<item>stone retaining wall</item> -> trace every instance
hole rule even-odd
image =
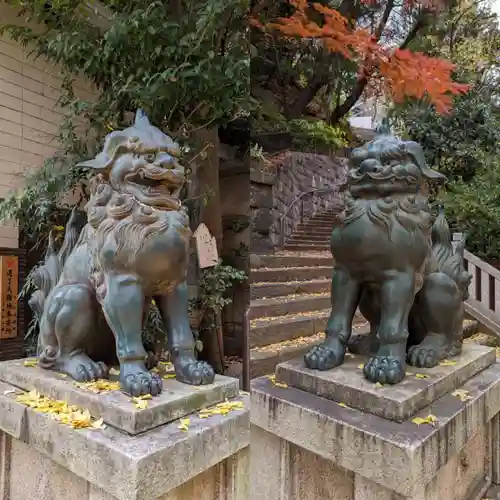
[[[300,221],[302,210],[306,217],[316,212],[329,209],[341,210],[342,202],[338,189],[340,185],[344,182],[347,171],[347,162],[345,158],[336,158],[310,153],[288,151],[274,157],[269,161],[254,161],[251,166],[250,174],[251,178],[250,199],[252,218],[252,253],[269,253],[279,246],[281,238],[281,221],[287,210],[300,193],[325,188],[332,188],[332,193],[320,193],[303,197],[303,208],[302,201],[297,202],[286,215],[286,232],[285,236],[295,229]]]

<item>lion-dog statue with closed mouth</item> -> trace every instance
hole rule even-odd
[[[139,109],[133,126],[121,131],[114,131],[107,136],[101,153],[80,165],[96,172],[89,202],[86,207],[87,222],[79,234],[74,228],[74,213],[68,225],[60,252],[48,251],[44,264],[35,271],[34,281],[38,288],[29,303],[39,318],[40,330],[38,353],[40,367],[66,373],[78,382],[107,377],[110,358],[120,363],[120,382],[123,391],[134,396],[149,394],[156,395],[162,391],[162,379],[148,370],[146,364],[147,354],[143,345],[141,333],[152,298],[156,302],[165,324],[169,349],[177,380],[192,385],[211,384],[215,376],[213,367],[195,357],[195,340],[189,324],[186,276],[191,235],[188,216],[178,199],[185,180],[185,170],[178,161],[179,147],[172,139],[150,123],[146,115]]]
[[[463,267],[463,240],[453,247],[449,228],[441,210],[434,222],[428,202],[427,188],[430,181],[443,181],[446,177],[427,166],[421,146],[413,141],[403,141],[393,136],[386,125],[381,125],[374,140],[352,151],[350,172],[345,188],[345,218],[332,232],[331,249],[335,262],[332,284],[332,310],[325,331],[326,336],[323,343],[311,349],[305,356],[306,366],[312,369],[329,370],[342,364],[347,348],[352,352],[371,356],[364,366],[364,375],[371,383],[396,384],[404,378],[406,363],[419,367],[433,367],[443,359],[461,353],[464,306],[471,277]],[[351,339],[353,317],[358,307],[370,325],[370,333]]]

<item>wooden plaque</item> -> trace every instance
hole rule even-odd
[[[0,271],[1,275],[0,290],[1,310],[0,339],[8,339],[18,337],[18,299],[19,267],[18,256],[10,256],[4,255],[0,257]]]
[[[196,247],[199,265],[200,269],[217,266],[219,260],[218,255],[216,240],[210,233],[207,227],[204,223],[201,223],[196,230],[193,235],[196,241]]]

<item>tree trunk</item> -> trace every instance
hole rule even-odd
[[[222,218],[222,210],[220,198],[219,171],[219,149],[218,127],[214,127],[206,129],[201,129],[192,134],[198,150],[193,175],[195,185],[194,194],[198,198],[199,214],[198,223],[204,223],[216,240],[219,256],[222,248],[223,233]],[[207,311],[204,321],[205,326],[200,333],[204,349],[201,354],[201,358],[209,362],[219,374],[224,372],[223,360],[224,352],[220,319],[216,314]],[[206,325],[211,324],[215,320],[215,329]]]
[[[204,152],[197,155],[194,176],[196,186],[195,191],[195,196],[199,197],[199,204],[200,208],[199,217],[199,223],[203,222],[215,238],[217,243],[217,248],[220,254],[222,246],[223,235],[219,180],[219,148],[218,127],[214,127],[207,129],[200,129],[194,133],[194,139],[199,151]]]

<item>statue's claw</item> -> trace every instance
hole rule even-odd
[[[417,345],[410,348],[408,352],[408,364],[416,367],[429,368],[436,366],[439,362],[441,358],[438,353],[435,349],[426,347],[422,347]]]
[[[364,365],[364,375],[371,382],[383,384],[398,384],[405,376],[405,363],[403,358],[403,360],[397,357],[391,356],[374,356]]]
[[[304,359],[307,368],[325,371],[337,367],[343,363],[345,354],[345,349],[340,343],[338,349],[330,345],[319,345],[312,348],[309,352],[305,354]]]
[[[155,396],[161,393],[162,389],[162,380],[158,374],[147,371],[143,364],[127,363],[121,366],[120,373],[120,381],[122,390],[134,397],[149,394]]]
[[[198,361],[192,356],[185,355],[187,356],[180,356],[175,360],[174,364],[176,375],[176,379],[181,382],[191,385],[207,385],[213,383],[215,376],[215,371],[209,364],[203,361]]]
[[[61,371],[71,376],[76,382],[88,382],[99,379],[103,379],[108,377],[108,367],[102,362],[96,362],[92,360],[84,354],[78,354],[78,355],[70,357],[63,356],[59,361],[61,367]]]

